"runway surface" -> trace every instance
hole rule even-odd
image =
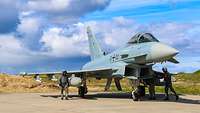
[[[60,96],[55,93],[19,93],[20,94],[16,93],[12,94],[0,94],[0,113],[200,113],[200,96],[185,95],[181,95],[179,101],[174,101],[172,97],[172,101],[163,101],[163,95],[156,95],[158,96],[158,100],[154,101],[150,101],[146,99],[142,100],[144,101],[135,102],[130,98],[130,94],[124,93],[91,93],[84,98],[80,98],[75,95],[71,95],[71,96],[70,100],[60,100]]]

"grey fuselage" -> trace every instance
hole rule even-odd
[[[143,65],[148,65],[146,64],[161,62],[166,61],[171,58],[178,54],[178,51],[175,49],[160,42],[146,42],[144,43],[140,43],[128,45],[125,47],[119,49],[107,55],[105,55],[99,58],[89,62],[83,66],[82,70],[89,70],[96,69],[109,68],[113,69],[119,66],[124,65],[130,65],[134,64]],[[125,75],[120,75],[123,76]]]

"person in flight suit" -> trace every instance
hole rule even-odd
[[[169,93],[168,95],[169,88],[171,91],[172,92],[173,92],[176,97],[176,101],[177,99],[178,101],[179,97],[175,91],[172,85],[171,76],[167,69],[168,68],[162,68],[162,70],[164,74],[163,74],[165,89],[165,94],[166,96],[164,100],[169,100]]]
[[[68,94],[69,80],[67,74],[66,70],[65,72],[64,70],[59,80],[59,85],[61,89],[61,99],[62,101],[65,97],[66,100],[68,100]]]

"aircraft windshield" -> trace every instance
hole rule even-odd
[[[148,33],[145,33],[141,34],[137,34],[132,38],[129,40],[128,44],[140,43],[151,42],[158,42],[160,41],[156,39],[152,34]]]

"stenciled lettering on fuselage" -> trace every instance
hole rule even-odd
[[[114,54],[110,56],[110,62],[112,63],[117,61],[121,59],[121,56],[118,54]]]

